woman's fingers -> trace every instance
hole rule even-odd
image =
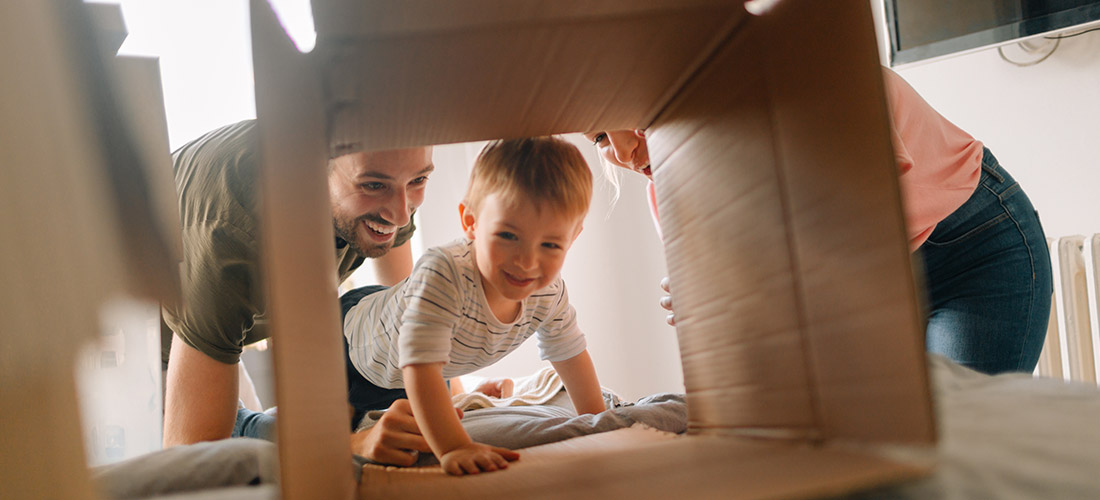
[[[665,309],[669,311],[669,313],[666,317],[666,322],[671,326],[675,326],[675,317],[672,298],[670,288],[670,279],[666,276],[660,281],[660,285],[663,290],[669,294],[660,299],[659,304]]]

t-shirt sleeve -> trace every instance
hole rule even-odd
[[[225,222],[215,220],[198,222],[183,228],[184,256],[182,275],[182,303],[164,306],[164,321],[185,343],[216,360],[228,364],[238,363],[246,337],[266,337],[266,322],[257,319],[261,314],[256,305],[255,289],[258,285],[256,264],[258,260],[254,236]]]
[[[439,250],[429,249],[417,263],[404,288],[402,300],[406,301],[406,307],[402,316],[398,342],[401,368],[413,364],[449,362],[452,333],[461,312],[461,276],[451,261]]]
[[[564,281],[558,278],[559,293],[547,319],[542,324],[537,332],[537,344],[541,359],[554,362],[567,360],[579,354],[586,349],[586,339],[577,324],[575,310],[569,302]]]

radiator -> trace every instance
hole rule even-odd
[[[1100,297],[1097,293],[1100,283],[1100,233],[1089,237],[1077,235],[1048,239],[1054,278],[1054,294],[1046,339],[1035,373],[1038,376],[1096,384],[1100,377],[1100,319]]]

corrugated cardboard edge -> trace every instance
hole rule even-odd
[[[447,476],[437,467],[426,469],[401,469],[372,466],[365,466],[359,489],[360,498],[590,498],[692,498],[799,499],[838,495],[926,475],[931,467],[926,463],[904,463],[882,458],[873,450],[846,449],[734,438],[671,435],[640,428],[629,428],[521,450],[521,458],[506,470],[469,476]]]
[[[268,310],[271,324],[279,416],[277,420],[281,491],[283,499],[350,498],[354,492],[350,434],[341,332],[336,293],[334,238],[325,167],[327,161],[319,78],[309,59],[294,48],[265,0],[251,0],[251,12],[260,156],[262,242],[261,253]]]

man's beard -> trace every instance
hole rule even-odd
[[[350,220],[333,217],[333,221],[335,234],[346,242],[354,250],[358,253],[368,258],[376,258],[384,256],[392,247],[395,238],[392,238],[386,242],[381,244],[370,241],[363,237],[364,241],[360,241],[356,230],[362,226],[362,222],[367,220],[381,224],[390,225],[390,223],[379,217],[373,214],[367,214],[360,217]]]

